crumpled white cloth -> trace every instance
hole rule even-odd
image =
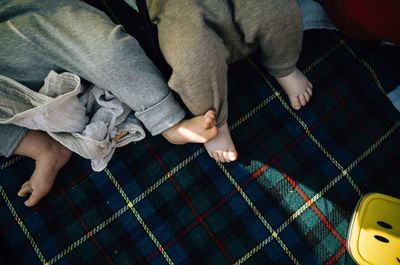
[[[56,140],[74,152],[91,161],[91,165],[94,171],[101,171],[106,167],[116,148],[123,146],[134,141],[141,141],[145,136],[145,131],[131,109],[107,90],[94,86],[85,89],[78,75],[67,73],[58,74],[52,70],[47,77],[42,88],[36,92],[9,78],[0,75],[0,124],[6,124],[10,123],[31,129],[45,131]]]

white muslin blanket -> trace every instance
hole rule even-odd
[[[74,152],[91,161],[91,165],[94,171],[101,171],[106,167],[116,148],[132,142],[141,140],[146,136],[141,124],[136,118],[132,110],[107,90],[96,86],[84,87],[78,75],[70,73],[64,73],[58,74],[52,70],[46,78],[42,88],[36,92],[13,80],[4,76],[0,76],[0,124],[13,124],[35,130],[43,130],[56,140]]]

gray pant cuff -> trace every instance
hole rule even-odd
[[[9,136],[9,140],[8,141],[4,141],[6,144],[0,148],[0,153],[6,157],[9,157],[13,155],[15,151],[22,139],[26,134],[28,130],[27,128],[19,127],[17,128],[19,129],[13,130],[12,135]]]
[[[140,120],[153,136],[161,133],[175,125],[181,121],[185,117],[186,113],[185,111],[176,100],[170,91],[163,99],[156,104],[149,108],[143,111],[139,111],[135,113],[136,117]]]
[[[268,73],[274,77],[275,78],[281,78],[286,76],[290,74],[295,70],[296,66],[293,66],[289,68],[274,69],[268,68]]]

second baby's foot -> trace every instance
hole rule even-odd
[[[45,151],[37,157],[36,162],[35,168],[33,173],[29,180],[24,183],[18,193],[19,197],[26,197],[29,193],[29,198],[25,202],[25,206],[31,207],[35,205],[49,192],[53,185],[55,179],[58,172],[69,160],[72,154],[71,151],[57,142],[49,138],[47,143],[44,138],[42,145],[47,146]]]
[[[228,163],[236,160],[238,155],[234,144],[231,137],[227,123],[225,123],[220,127],[218,129],[218,135],[214,138],[204,144],[207,151],[210,156],[219,162]]]
[[[162,133],[163,137],[167,139],[170,143],[175,144],[198,143],[204,143],[208,141],[216,136],[218,132],[216,125],[215,116],[215,111],[209,110],[203,115],[197,116],[193,118],[183,120],[177,124]]]
[[[290,74],[286,76],[280,78],[276,78],[276,79],[288,96],[290,102],[293,109],[298,110],[303,106],[305,106],[309,101],[312,95],[312,89],[313,87],[311,83],[303,73],[295,67],[295,70]]]

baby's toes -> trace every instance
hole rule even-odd
[[[42,194],[38,191],[37,190],[33,190],[28,199],[28,200],[25,201],[25,205],[28,207],[31,207],[38,203],[39,201],[45,194]]]
[[[224,163],[228,163],[232,161],[230,160],[228,151],[224,151],[222,154],[224,159]]]
[[[302,94],[298,96],[301,106],[305,106],[307,103],[307,101],[304,94]]]
[[[310,101],[311,96],[309,95],[307,91],[305,92],[303,93],[305,94],[303,94],[306,100],[306,102]]]
[[[218,158],[218,153],[216,152],[212,152],[211,150],[211,152],[207,150],[209,156],[215,160],[217,160],[218,162],[219,156]]]
[[[306,92],[309,96],[311,99],[311,97],[313,93],[313,92],[312,88],[308,88],[307,87]]]
[[[207,114],[206,112],[207,116],[208,116],[212,119],[215,120],[216,118],[216,112],[213,110],[209,110],[208,112],[207,110]]]
[[[301,108],[301,104],[299,98],[296,96],[292,96],[290,97],[289,98],[290,102],[292,107],[294,108],[292,109],[299,110]]]
[[[226,153],[225,158],[227,162],[231,162],[236,160],[237,158],[237,154],[236,150],[228,150]]]
[[[219,151],[217,151],[216,153],[215,151],[213,158],[217,161],[222,162],[220,163],[224,163],[226,162],[223,152]]]
[[[205,123],[205,124],[210,126],[211,124],[215,123],[215,115],[216,117],[215,111],[211,110],[208,111],[203,115]]]
[[[31,185],[30,181],[25,182],[23,185],[22,185],[20,190],[18,191],[17,195],[21,197],[25,197],[27,194],[32,193],[33,190]]]
[[[42,187],[33,189],[28,199],[28,200],[25,201],[25,205],[28,207],[31,207],[35,205],[50,191],[51,187],[51,185],[46,185],[45,183]]]

